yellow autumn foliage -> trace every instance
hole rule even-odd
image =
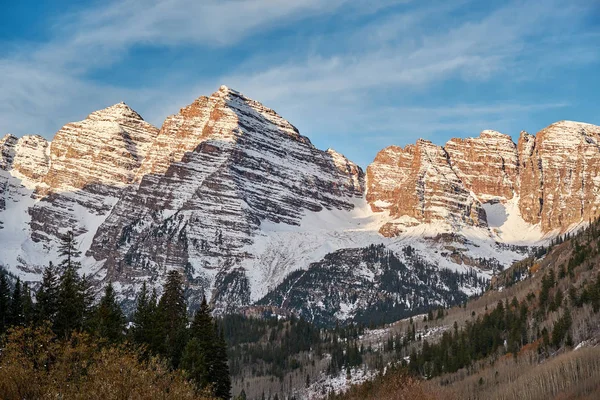
[[[188,382],[180,372],[169,370],[164,362],[156,358],[140,361],[138,355],[124,346],[114,347],[106,346],[87,334],[73,334],[69,340],[58,340],[48,327],[13,328],[7,335],[0,357],[0,398],[8,400],[15,399],[100,399],[113,400],[162,399],[166,400],[207,399],[211,397],[196,393],[193,385]]]

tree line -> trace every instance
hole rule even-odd
[[[87,335],[107,347],[114,346],[126,348],[138,355],[141,362],[149,362],[157,357],[165,361],[168,371],[179,371],[196,387],[197,393],[209,393],[220,399],[229,399],[231,390],[226,344],[220,324],[213,319],[210,308],[205,298],[190,322],[184,294],[184,280],[176,270],[168,273],[162,296],[158,296],[155,290],[149,291],[144,281],[137,299],[136,307],[129,324],[120,306],[112,284],[108,283],[100,300],[95,302],[91,280],[85,275],[78,274],[81,264],[77,261],[80,256],[73,233],[69,232],[63,237],[59,249],[60,265],[49,264],[44,270],[42,281],[33,301],[31,290],[17,278],[12,291],[6,274],[0,275],[0,334],[10,339],[13,332],[20,328],[47,328],[44,334],[53,333],[57,341],[68,342],[81,335]]]

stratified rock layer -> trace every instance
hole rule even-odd
[[[518,160],[517,149],[510,136],[494,131],[487,130],[482,132],[478,138],[458,139],[452,139],[446,143],[445,148],[449,157],[450,165],[462,182],[467,190],[477,194],[481,200],[485,200],[489,197],[494,199],[499,198],[508,200],[512,198],[518,190]]]
[[[522,186],[520,206],[523,218],[529,223],[540,223],[544,231],[559,229],[563,230],[576,223],[588,221],[598,216],[600,185],[600,127],[594,125],[564,121],[553,124],[539,132],[534,139],[526,135],[521,136],[519,147],[522,152],[521,158],[526,169]]]
[[[319,211],[324,208],[353,209],[349,199],[362,196],[364,190],[363,175],[361,169],[334,151],[323,152],[317,149],[288,122],[271,110],[223,86],[219,91],[208,98],[202,97],[166,120],[140,169],[143,176],[138,187],[128,190],[115,206],[106,220],[98,229],[88,254],[98,260],[106,260],[105,267],[112,279],[140,279],[161,280],[165,269],[185,267],[187,278],[199,287],[208,288],[216,271],[229,268],[245,258],[254,256],[245,249],[254,242],[252,238],[263,221],[298,225],[305,211]]]
[[[418,140],[415,146],[409,145],[403,149],[398,147],[389,147],[378,154],[374,162],[367,169],[369,188],[367,199],[375,212],[386,208],[392,217],[400,217],[407,216],[418,222],[428,223],[440,220],[478,226],[485,224],[485,216],[480,204],[469,192],[449,162],[449,156],[445,149],[426,140]],[[383,227],[382,234],[393,234],[387,225]]]
[[[507,201],[517,197],[521,216],[527,222],[540,225],[544,232],[567,229],[574,224],[585,222],[598,216],[600,173],[600,127],[588,124],[566,121],[561,121],[547,127],[534,136],[523,131],[516,145],[509,136],[493,131],[483,131],[478,138],[452,139],[442,148],[420,140],[413,146],[408,146],[404,149],[393,146],[382,150],[367,169],[368,183],[367,199],[374,211],[389,210],[391,217],[410,216],[420,224],[439,220],[452,223],[457,220],[477,225],[484,222],[479,205],[486,202]],[[402,230],[389,228],[395,223],[388,223],[382,227],[382,233],[387,236],[397,235]]]

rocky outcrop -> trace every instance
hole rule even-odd
[[[477,194],[480,200],[496,199],[509,200],[518,192],[518,159],[517,148],[510,136],[495,131],[487,130],[482,132],[478,138],[452,139],[447,142],[444,148],[448,154],[451,167],[456,173],[467,190]]]
[[[524,219],[531,223],[540,223],[544,231],[559,230],[563,231],[573,224],[588,221],[599,216],[600,172],[600,127],[594,125],[564,121],[553,124],[539,132],[534,138],[523,133],[519,142],[519,147],[522,152],[522,162],[526,167],[523,176],[524,182],[521,192],[520,208]]]
[[[413,221],[428,223],[438,221],[478,226],[485,224],[485,214],[479,202],[472,196],[450,164],[448,154],[445,149],[426,140],[418,140],[415,146],[410,145],[404,148],[394,147],[387,148],[378,154],[374,163],[367,168],[369,191],[367,197],[374,211],[388,209],[391,217],[402,217],[407,216]],[[380,232],[386,235],[394,234],[386,224]]]
[[[5,210],[7,198],[7,192],[9,188],[10,174],[9,175],[13,163],[15,152],[15,147],[18,140],[15,136],[8,134],[0,139],[0,211]],[[0,219],[0,228],[3,224]]]
[[[15,152],[15,147],[18,141],[16,137],[10,134],[6,134],[0,141],[0,169],[7,171],[11,170]]]
[[[585,222],[598,216],[599,188],[600,127],[576,122],[562,121],[545,128],[535,136],[522,132],[517,145],[509,136],[493,131],[483,131],[478,138],[452,139],[442,148],[421,140],[414,146],[408,146],[404,149],[393,146],[382,150],[367,169],[368,183],[367,199],[374,211],[389,210],[390,216],[395,218],[407,216],[419,223],[426,223],[438,220],[454,223],[458,221],[474,225],[485,225],[486,216],[481,210],[481,204],[489,201],[502,203],[517,197],[520,214],[527,223],[540,224],[542,231],[566,230],[574,224]],[[402,232],[401,226],[407,223],[391,221],[382,226],[381,233],[387,236],[395,236]]]
[[[99,222],[106,217],[123,189],[135,182],[136,173],[145,157],[152,142],[158,133],[158,129],[143,120],[141,116],[124,103],[120,103],[92,113],[82,121],[67,124],[57,132],[47,154],[48,165],[35,194],[41,200],[27,210],[30,217],[31,237],[34,242],[45,242],[47,247],[67,230],[73,230],[77,235],[94,234]],[[45,171],[42,167],[37,171]]]
[[[38,135],[31,136],[27,135],[20,138],[17,142],[15,148],[15,154],[12,165],[12,170],[16,176],[28,181],[38,183],[45,177],[48,171],[50,163],[49,154],[49,141]]]
[[[142,117],[124,103],[120,103],[91,114],[83,121],[67,124],[57,132],[50,146],[50,168],[43,180],[50,192],[70,191],[92,185],[123,186],[133,182],[137,170],[141,165],[151,144],[158,133],[158,129],[143,120]]]
[[[519,207],[524,221],[535,224],[539,222],[539,218],[543,204],[543,181],[542,170],[535,152],[536,137],[526,132],[522,131],[518,141],[519,170],[520,186]]]

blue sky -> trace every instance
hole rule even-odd
[[[596,0],[475,1],[345,0],[133,0],[84,2],[23,0],[4,4],[0,16],[0,133],[40,134],[50,139],[65,122],[80,120],[93,111],[124,100],[150,122],[160,127],[164,118],[201,95],[209,95],[223,83],[271,107],[295,125],[321,149],[334,148],[365,167],[381,148],[393,144],[405,146],[421,136],[442,145],[451,137],[477,136],[482,129],[495,129],[517,137],[521,129],[534,133],[557,120],[568,119],[600,124],[600,2]]]

